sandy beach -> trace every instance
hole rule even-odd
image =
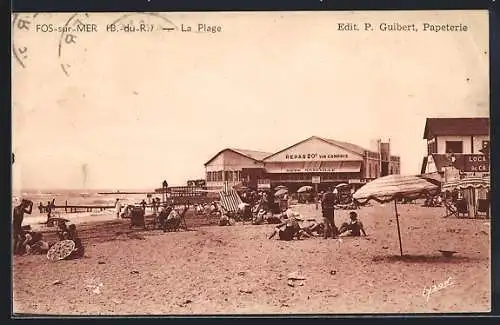
[[[441,312],[485,312],[490,310],[490,229],[488,220],[443,218],[443,208],[423,208],[415,204],[400,205],[401,229],[404,253],[408,255],[403,261],[399,257],[399,248],[393,206],[375,204],[358,210],[369,236],[365,238],[346,238],[341,240],[314,238],[289,242],[266,239],[274,226],[237,225],[228,227],[211,226],[217,221],[189,215],[187,219],[189,230],[170,233],[155,231],[129,231],[127,220],[87,223],[79,226],[81,236],[86,246],[86,257],[81,260],[50,262],[44,256],[16,256],[13,261],[13,309],[15,313],[85,315],[169,314],[282,313],[400,313]],[[301,205],[294,208],[306,216],[320,216],[313,206]],[[448,286],[424,297],[425,290],[448,280]],[[299,272],[306,280],[288,283],[287,276],[292,272]],[[453,258],[445,258],[439,253],[439,249],[459,251]],[[336,211],[337,224],[347,218],[348,211]],[[47,233],[46,238],[50,239],[53,234]]]

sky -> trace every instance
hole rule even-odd
[[[118,23],[150,24],[156,27],[175,26],[178,30],[143,33],[106,32],[106,25],[122,17],[121,13],[104,13],[79,14],[71,20],[97,24],[98,33],[76,33],[75,43],[65,44],[65,36],[57,32],[45,33],[35,31],[36,24],[50,23],[61,27],[72,15],[68,13],[31,15],[23,14],[17,18],[31,21],[29,30],[13,29],[13,46],[25,67],[13,60],[12,144],[16,159],[13,169],[13,187],[31,189],[67,188],[110,189],[149,189],[159,187],[165,178],[171,185],[184,185],[187,179],[204,178],[204,163],[223,148],[230,147],[275,152],[313,135],[354,143],[368,148],[374,138],[390,139],[392,154],[401,156],[402,174],[418,174],[426,148],[423,132],[426,117],[464,117],[489,116],[489,72],[488,19],[486,11],[455,12],[346,12],[174,13],[164,13],[159,16],[136,14],[122,19]],[[376,28],[380,22],[416,23],[419,32],[346,32],[336,30],[339,22],[372,23]],[[421,26],[423,22],[468,25],[468,32],[422,32]],[[221,25],[221,33],[193,33],[180,31],[187,26],[196,28],[197,24]]]

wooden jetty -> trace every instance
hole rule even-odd
[[[57,210],[58,209],[64,209],[65,213],[87,212],[91,212],[95,210],[99,211],[103,211],[109,209],[114,209],[116,205],[70,205],[66,203],[65,205],[55,205],[54,204],[53,209]]]

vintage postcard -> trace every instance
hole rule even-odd
[[[407,11],[68,13],[16,13],[12,15],[12,235],[12,312],[16,315],[152,315],[430,313],[487,312],[491,310],[489,131],[489,29],[488,11]]]

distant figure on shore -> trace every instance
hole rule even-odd
[[[24,218],[24,214],[31,214],[32,212],[33,202],[25,199],[22,199],[19,205],[14,208],[13,213],[13,225],[14,247],[15,251],[18,247],[23,233],[22,227],[22,223]]]
[[[144,212],[146,211],[146,206],[147,204],[145,200],[143,199],[140,204]]]
[[[41,201],[38,207],[40,214],[42,214],[45,210],[45,208],[43,204],[42,203]]]
[[[120,215],[122,207],[121,203],[119,199],[120,198],[117,198],[115,204],[115,206],[116,216],[118,220],[120,217]]]
[[[363,236],[367,236],[365,231],[362,223],[358,218],[357,213],[353,211],[352,210],[349,214],[350,218],[350,222],[343,223],[340,229],[340,237],[351,236],[357,237],[361,236],[361,232]]]
[[[156,199],[154,197],[151,202],[152,206],[153,215],[156,216],[158,212],[158,203]]]

